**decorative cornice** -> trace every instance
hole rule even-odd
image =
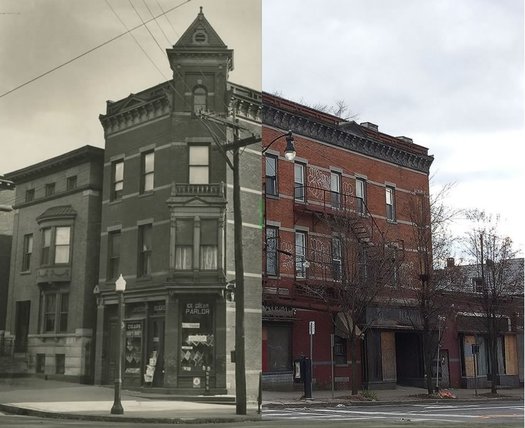
[[[230,95],[230,109],[236,112],[236,117],[259,123],[262,121],[262,96],[261,92],[235,84],[229,83]]]
[[[123,130],[135,126],[149,122],[163,116],[169,115],[171,111],[171,100],[167,93],[163,93],[162,95],[152,100],[146,101],[140,104],[134,105],[126,110],[106,115],[100,115],[99,118],[105,132],[106,136]]]
[[[262,111],[263,124],[286,130],[291,129],[296,134],[319,140],[323,142],[341,147],[359,153],[422,172],[428,173],[433,160],[433,156],[414,153],[402,149],[373,139],[369,137],[359,136],[351,133],[346,129],[342,129],[336,126],[314,120],[291,112],[285,111],[271,105],[263,104]]]

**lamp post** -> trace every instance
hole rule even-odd
[[[118,346],[117,374],[115,379],[114,392],[114,402],[111,410],[111,414],[123,414],[124,412],[121,402],[122,374],[123,346],[124,342],[123,338],[124,332],[124,293],[126,286],[126,281],[121,274],[115,283],[115,289],[118,296],[118,311],[119,315],[118,320],[119,325]]]
[[[439,391],[439,374],[440,354],[440,350],[441,332],[441,328],[442,322],[446,321],[445,320],[445,316],[438,315],[438,340],[437,351],[436,372],[436,391]]]
[[[293,132],[290,130],[285,133],[279,135],[270,142],[267,146],[262,149],[262,153],[264,154],[274,142],[283,137],[286,137],[287,144],[284,153],[285,157],[288,161],[292,161],[295,159],[296,153],[294,145]]]

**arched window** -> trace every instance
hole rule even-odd
[[[207,107],[207,95],[206,90],[202,87],[198,87],[194,89],[193,94],[193,106],[194,106],[193,110],[195,114],[197,114],[201,111],[205,111]]]

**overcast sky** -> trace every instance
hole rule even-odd
[[[0,95],[69,60],[127,31],[121,21],[129,28],[141,25],[137,12],[145,21],[179,5],[176,9],[147,25],[152,35],[143,27],[132,32],[138,43],[128,34],[49,74],[26,86],[0,98],[0,138],[1,144],[0,175],[85,145],[104,147],[103,129],[98,119],[99,114],[105,113],[106,100],[117,100],[172,78],[165,50],[171,47],[194,20],[202,5],[204,15],[228,47],[234,49],[234,70],[230,75],[230,81],[257,89],[261,89],[261,13],[259,0],[132,0],[135,11],[128,0],[0,0]]]
[[[483,208],[502,215],[502,231],[510,235],[521,249],[525,248],[522,199],[524,139],[524,12],[521,0],[262,0],[263,88],[268,92],[278,91],[285,97],[310,104],[333,104],[338,100],[346,100],[358,122],[369,121],[378,124],[381,131],[395,136],[404,135],[429,148],[435,159],[432,170],[435,185],[456,182],[449,202],[459,208]],[[143,27],[132,32],[150,57],[151,62],[129,34],[26,86],[0,98],[0,175],[88,144],[103,147],[103,133],[97,116],[105,111],[105,100],[117,100],[168,79],[171,73],[164,50],[175,43],[203,6],[205,15],[227,45],[235,50],[235,69],[230,76],[230,81],[260,89],[260,53],[261,19],[259,0],[131,0],[144,20],[179,5],[176,9],[148,25],[156,40]],[[0,0],[0,95],[126,31],[109,6],[108,2],[129,29],[142,23],[128,0]]]
[[[378,124],[380,131],[396,136],[403,135],[413,138],[415,143],[428,147],[435,158],[432,169],[434,186],[456,183],[448,203],[459,208],[481,208],[501,215],[501,230],[513,238],[517,247],[524,249],[523,204],[524,104],[524,12],[521,0],[263,0],[263,87],[265,91],[281,93],[283,97],[311,104],[332,104],[344,99],[360,122],[368,121]],[[466,227],[459,220],[454,228],[460,233]]]

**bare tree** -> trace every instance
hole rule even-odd
[[[322,300],[332,315],[332,319],[337,326],[336,321],[342,322],[347,331],[352,374],[351,389],[354,396],[360,388],[358,381],[357,361],[362,339],[373,321],[367,318],[367,310],[380,302],[385,304],[389,296],[384,285],[391,284],[402,260],[402,248],[392,244],[388,245],[383,234],[373,220],[361,199],[346,195],[324,191],[332,194],[330,209],[318,215],[325,232],[330,237],[311,246],[308,256],[308,277],[320,279],[322,281],[308,281],[302,286],[305,292]],[[301,270],[301,260],[297,260],[299,265],[296,270]]]
[[[473,225],[465,240],[467,252],[475,263],[480,267],[482,291],[479,299],[472,304],[482,308],[484,329],[487,333],[488,354],[491,377],[491,392],[496,395],[498,380],[498,337],[500,333],[499,321],[504,315],[512,316],[512,307],[513,295],[523,295],[523,267],[515,264],[517,253],[512,246],[512,240],[508,237],[502,236],[499,231],[499,217],[489,214],[482,210],[475,209],[467,212],[467,219],[471,221]]]
[[[413,310],[411,319],[414,329],[420,331],[426,387],[429,395],[433,392],[433,364],[440,346],[441,328],[445,326],[445,320],[451,313],[452,308],[449,301],[444,298],[447,287],[447,281],[443,276],[451,271],[434,269],[450,256],[452,243],[454,239],[449,229],[449,224],[457,216],[458,211],[450,208],[445,203],[446,197],[454,185],[446,185],[432,196],[422,192],[414,193],[409,200],[407,210],[410,214],[412,226],[412,242],[416,247],[415,260],[407,264],[408,283],[413,285],[411,292],[407,293],[405,305]]]

